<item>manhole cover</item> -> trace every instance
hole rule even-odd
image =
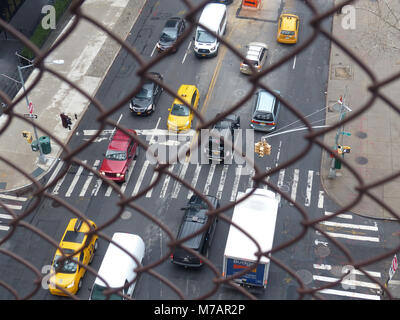
[[[342,66],[334,65],[332,69],[331,79],[334,80],[352,80],[353,78],[353,71],[351,67],[352,66]]]
[[[313,278],[313,277],[310,271],[302,269],[303,270],[298,270],[296,273],[298,277],[302,280],[303,283],[307,285],[308,284],[312,282]]]
[[[315,250],[316,255],[322,258],[324,258],[330,255],[330,249],[328,247],[324,246],[318,246]]]
[[[132,213],[129,211],[125,211],[121,214],[120,218],[124,220],[127,220],[131,218],[132,217]]]
[[[357,163],[363,165],[368,163],[368,159],[365,157],[360,156],[359,158],[358,156],[355,160]]]
[[[355,135],[361,139],[365,139],[367,136],[368,135],[364,132],[358,131]]]

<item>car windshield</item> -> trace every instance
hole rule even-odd
[[[214,36],[210,34],[204,30],[198,30],[197,33],[196,38],[198,42],[205,43],[214,43],[216,40],[215,36]]]
[[[112,150],[108,149],[106,153],[105,158],[109,160],[115,160],[122,161],[127,159],[127,156],[126,151],[120,151]]]
[[[59,261],[62,257],[58,255],[57,255],[54,261],[53,267],[54,267],[57,273],[67,273],[72,274],[76,272],[78,264],[76,263],[77,259],[75,258],[69,259],[65,259],[59,262]]]
[[[113,300],[123,300],[123,297],[119,295],[114,293],[110,295],[106,295],[102,292],[107,289],[107,287],[99,285],[100,284],[94,284],[91,296],[92,301],[93,300],[104,300],[108,299]]]
[[[142,100],[151,98],[152,92],[151,94],[151,90],[145,88],[141,88],[140,92],[135,96],[135,98],[140,99]]]
[[[172,41],[176,40],[177,36],[177,34],[176,30],[174,30],[164,29],[160,37],[160,40],[163,41]]]
[[[293,31],[283,30],[282,29],[281,34],[286,35],[293,35],[296,33]]]
[[[174,104],[171,111],[171,115],[180,116],[188,116],[190,114],[190,110],[189,109],[186,105],[180,104]]]

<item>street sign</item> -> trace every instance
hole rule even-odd
[[[343,131],[339,133],[343,134],[341,135],[351,136],[351,133],[349,132],[345,132]]]
[[[38,117],[38,115],[36,114],[32,114],[28,113],[30,114],[24,114],[24,117],[29,118],[37,119]]]
[[[33,112],[33,106],[32,102],[29,102],[28,109],[29,113],[32,114]]]

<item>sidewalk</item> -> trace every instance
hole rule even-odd
[[[59,60],[64,60],[64,64],[50,66],[71,80],[87,93],[93,97],[96,93],[118,53],[121,46],[111,39],[104,33],[86,21],[82,20],[77,27],[61,45],[48,57],[48,61]],[[40,81],[28,96],[34,107],[33,113],[38,116],[34,121],[45,128],[54,135],[62,142],[66,143],[72,134],[79,120],[91,102],[75,90],[49,74],[44,74]],[[39,152],[33,152],[30,145],[22,136],[22,131],[26,130],[34,133],[33,127],[30,123],[14,117],[0,137],[0,151],[2,156],[13,164],[24,170],[26,174],[39,181],[43,178],[56,162],[62,151],[61,147],[51,138],[51,153],[45,155],[47,160],[45,164],[40,164],[38,160]],[[95,18],[123,39],[127,37],[142,9],[146,0],[137,0],[133,1],[125,0],[88,0],[82,6],[83,12]],[[32,185],[32,181],[2,161],[0,161],[0,192],[20,191]],[[62,127],[60,116],[61,111],[70,116],[72,120],[71,131]],[[24,98],[14,109],[15,113],[24,114],[29,112]],[[39,73],[38,70],[34,70],[25,84],[27,90]],[[4,114],[0,118],[1,129],[8,121],[8,116]],[[38,130],[38,137],[48,135]],[[71,25],[72,19],[63,31]],[[17,96],[23,93],[21,89]],[[75,120],[75,113],[78,120]]]
[[[355,120],[350,123],[346,124],[343,131],[351,133],[351,136],[340,135],[339,144],[351,147],[351,153],[345,155],[345,159],[368,184],[398,172],[400,168],[400,116],[382,100],[377,99],[370,108]],[[373,14],[369,10],[376,11],[377,3],[366,0],[361,0],[354,3],[356,10],[356,26],[354,30],[346,30],[341,26],[343,15],[334,14],[333,23],[333,35],[360,58],[373,73],[379,82],[400,71],[400,64],[399,51],[395,47],[400,48],[400,43],[397,30],[397,39],[394,35],[394,29],[384,22],[391,17],[384,14],[380,17]],[[335,45],[332,45],[330,60],[330,73],[328,81],[327,102],[326,122],[327,125],[337,123],[340,112],[332,110],[333,106],[341,96],[345,96],[346,86],[349,92],[345,103],[351,108],[353,113],[358,110],[370,99],[371,95],[366,88],[372,84],[367,74],[362,70],[360,66]],[[359,183],[355,177],[343,164],[335,179],[328,179],[331,160],[327,152],[323,152],[321,167],[321,181],[326,192],[340,207],[345,207],[357,198],[358,194],[355,188]],[[390,182],[370,190],[373,195],[382,201],[396,212],[400,206],[400,179],[396,179]],[[381,219],[397,219],[368,196],[364,196],[360,202],[348,211],[364,216]],[[400,92],[394,83],[385,86],[381,91],[396,104],[400,98]],[[336,129],[323,137],[323,142],[329,146],[335,146]],[[400,12],[400,4],[396,2],[396,12]],[[346,115],[350,116],[351,112]]]

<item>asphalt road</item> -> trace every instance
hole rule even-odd
[[[193,45],[189,36],[175,54],[165,58],[151,69],[163,74],[165,83],[176,91],[181,84],[195,84],[200,90],[200,111],[209,120],[217,113],[227,109],[240,99],[251,88],[247,77],[239,73],[239,60],[231,51],[222,49],[217,57],[212,59],[197,59],[193,53]],[[263,79],[263,83],[281,92],[283,97],[298,107],[313,125],[324,125],[324,113],[318,111],[325,107],[325,90],[328,77],[329,41],[319,36],[310,47]],[[310,221],[338,209],[324,194],[319,179],[321,152],[319,148],[314,147],[301,160],[271,176],[269,181],[294,198],[306,211]],[[336,246],[310,228],[301,240],[274,255],[290,268],[310,287],[321,286],[332,278],[321,274],[331,266],[342,266],[347,259]],[[79,170],[79,166],[71,166],[65,179],[50,192],[57,195],[101,226],[118,213],[118,195],[108,189],[104,182],[99,188],[94,178],[86,190],[84,185],[89,177],[87,172]],[[235,191],[243,191],[252,184],[248,176],[241,176],[238,181],[235,173],[236,163],[230,166],[189,164],[187,168],[178,162],[173,168],[175,173],[184,173],[185,180],[194,182],[198,189],[212,195],[219,194],[221,205],[225,205],[234,199]],[[148,0],[127,41],[148,61],[155,54],[154,47],[166,18],[185,14],[183,4],[177,0],[162,2]],[[226,37],[239,49],[251,41],[265,41],[269,46],[268,66],[292,51],[294,47],[277,44],[275,40],[276,22],[237,18],[235,10],[230,6]],[[187,204],[188,192],[183,186],[178,192],[175,182],[164,177],[151,193],[135,202],[164,224],[176,235],[182,215],[180,208]],[[168,236],[159,227],[128,206],[121,217],[102,231],[110,236],[117,231],[136,233],[144,239],[146,246],[145,264],[153,263],[168,254]],[[305,148],[304,131],[287,132],[301,126],[296,117],[283,107],[280,114],[277,134],[268,139],[273,151],[270,156],[255,159],[257,166],[262,169],[273,168],[289,160]],[[134,59],[122,50],[110,70],[96,97],[107,109],[130,92],[139,81],[136,72],[139,67]],[[197,298],[213,289],[213,272],[206,267],[196,270],[186,269],[173,265],[168,260],[153,269],[175,284],[187,298]],[[29,230],[20,228],[5,245],[16,254],[27,258],[38,270],[51,263],[55,249],[50,243]],[[73,214],[57,203],[44,199],[40,206],[27,222],[58,241]],[[384,242],[384,228],[392,228],[355,216],[352,224],[323,226],[329,232],[336,228],[372,232],[376,232],[377,241],[340,238],[348,248],[354,248],[357,259],[364,259],[372,252],[380,252]],[[112,114],[112,119],[125,127],[137,130],[166,129],[168,109],[174,99],[164,92],[153,115],[143,118],[132,116],[127,105]],[[254,293],[259,299],[298,299],[297,289],[298,284],[294,277],[276,265],[271,265],[268,289]],[[280,204],[274,244],[276,246],[291,240],[303,231],[300,222],[305,218],[283,198]],[[8,283],[21,295],[27,294],[33,290],[34,272],[6,257],[0,265],[1,275],[7,274]],[[138,299],[178,299],[176,293],[149,274],[142,274],[136,287],[134,297]],[[153,175],[152,165],[146,162],[145,152],[141,152],[125,187],[125,195],[131,195],[149,184]],[[98,111],[91,105],[69,145],[73,149],[86,142],[89,137],[86,130],[96,130]],[[226,223],[219,222],[209,257],[218,269],[222,270],[222,258],[229,227]],[[109,142],[107,134],[80,153],[79,158],[94,166],[101,160]],[[312,16],[302,3],[288,1],[284,8],[299,15],[302,21],[299,46],[313,32],[305,24]],[[250,115],[253,98],[237,112],[241,117],[241,129],[249,129]],[[223,286],[211,299],[243,299],[242,294]],[[78,298],[87,299],[95,275],[87,274]],[[358,286],[346,290],[369,295],[361,297],[373,299],[377,293],[372,286]],[[101,239],[92,267],[97,271],[108,244]],[[39,289],[33,299],[65,299],[50,295],[47,290]],[[358,298],[330,291],[324,297],[330,299]],[[325,0],[315,1],[322,11],[329,7]],[[10,294],[0,288],[0,297],[10,298]],[[322,23],[330,31],[331,18]],[[256,142],[266,133],[255,133]],[[224,213],[230,218],[232,209]],[[371,265],[372,269],[383,266]],[[360,224],[368,227],[360,229]]]

